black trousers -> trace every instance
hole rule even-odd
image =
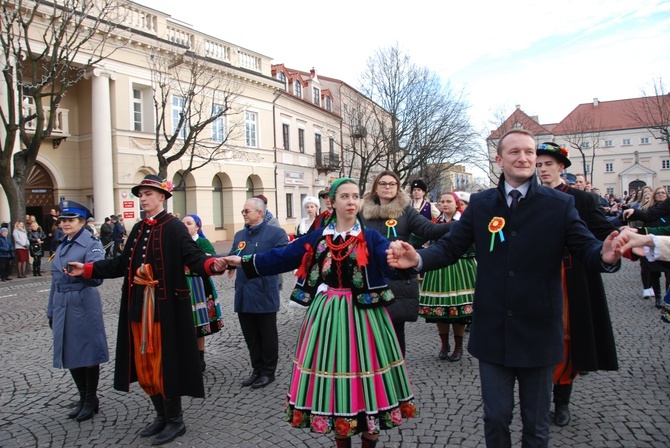
[[[9,276],[10,275],[11,263],[11,258],[0,258],[0,276],[2,280],[6,280]]]
[[[238,317],[244,338],[250,353],[251,365],[253,369],[253,373],[262,376],[274,376],[278,361],[278,337],[276,321],[276,313],[238,313]]]

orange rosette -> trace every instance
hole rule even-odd
[[[385,223],[387,227],[387,239],[390,239],[390,235],[391,231],[393,232],[393,236],[397,238],[397,233],[395,229],[398,223],[397,220],[393,219],[388,219]]]

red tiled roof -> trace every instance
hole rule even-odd
[[[496,139],[501,137],[506,132],[520,125],[524,129],[531,132],[537,136],[540,135],[547,135],[552,133],[542,125],[522,111],[523,110],[517,108],[505,121],[499,128],[491,132],[489,139]]]
[[[646,128],[645,124],[652,122],[660,123],[661,115],[667,120],[670,115],[670,95],[657,96],[609,101],[596,101],[589,103],[580,104],[553,129],[554,135],[562,135],[583,132],[590,132]],[[660,108],[665,108],[665,113],[661,113]]]

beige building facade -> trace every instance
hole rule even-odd
[[[219,155],[199,169],[188,172],[188,156],[169,164],[167,178],[177,186],[183,178],[183,188],[175,189],[167,210],[182,215],[192,213],[200,215],[206,236],[213,241],[231,239],[243,226],[241,211],[247,198],[261,194],[268,198],[268,208],[290,234],[303,216],[302,199],[307,195],[315,196],[341,174],[345,148],[340,93],[332,87],[343,82],[331,79],[323,83],[314,70],[303,72],[272,64],[270,57],[202,33],[162,12],[131,2],[124,11],[122,24],[130,30],[116,38],[124,44],[69,90],[58,111],[58,125],[53,134],[42,146],[26,189],[27,213],[41,218],[63,198],[79,201],[93,210],[98,226],[110,214],[122,214],[127,228],[143,216],[137,199],[130,190],[147,174],[158,174],[156,123],[161,117],[154,105],[156,80],[152,73],[152,61],[159,58],[194,59],[210,74],[225,80],[233,99],[229,113],[212,123],[200,135],[202,145],[214,146],[224,138],[225,142]],[[174,92],[170,98],[166,134],[157,140],[162,148],[179,119],[181,98]],[[204,108],[216,109],[217,89],[205,88],[202,92]],[[0,197],[0,214],[9,216],[7,201],[3,193]],[[168,155],[185,143],[178,138],[174,149]],[[195,155],[195,162],[205,162],[204,156]],[[172,79],[177,84],[185,80]],[[27,102],[25,108],[35,107]]]

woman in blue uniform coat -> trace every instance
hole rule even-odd
[[[47,311],[47,317],[54,336],[53,363],[54,368],[69,368],[79,393],[79,400],[76,407],[67,415],[79,421],[90,419],[98,410],[97,388],[99,375],[99,365],[109,360],[108,349],[103,319],[101,299],[97,288],[103,280],[67,276],[67,262],[91,262],[104,259],[104,251],[99,240],[84,229],[85,220],[92,215],[86,207],[73,201],[62,201],[60,207],[61,213],[58,219],[66,236],[57,247],[51,268],[52,282]]]

